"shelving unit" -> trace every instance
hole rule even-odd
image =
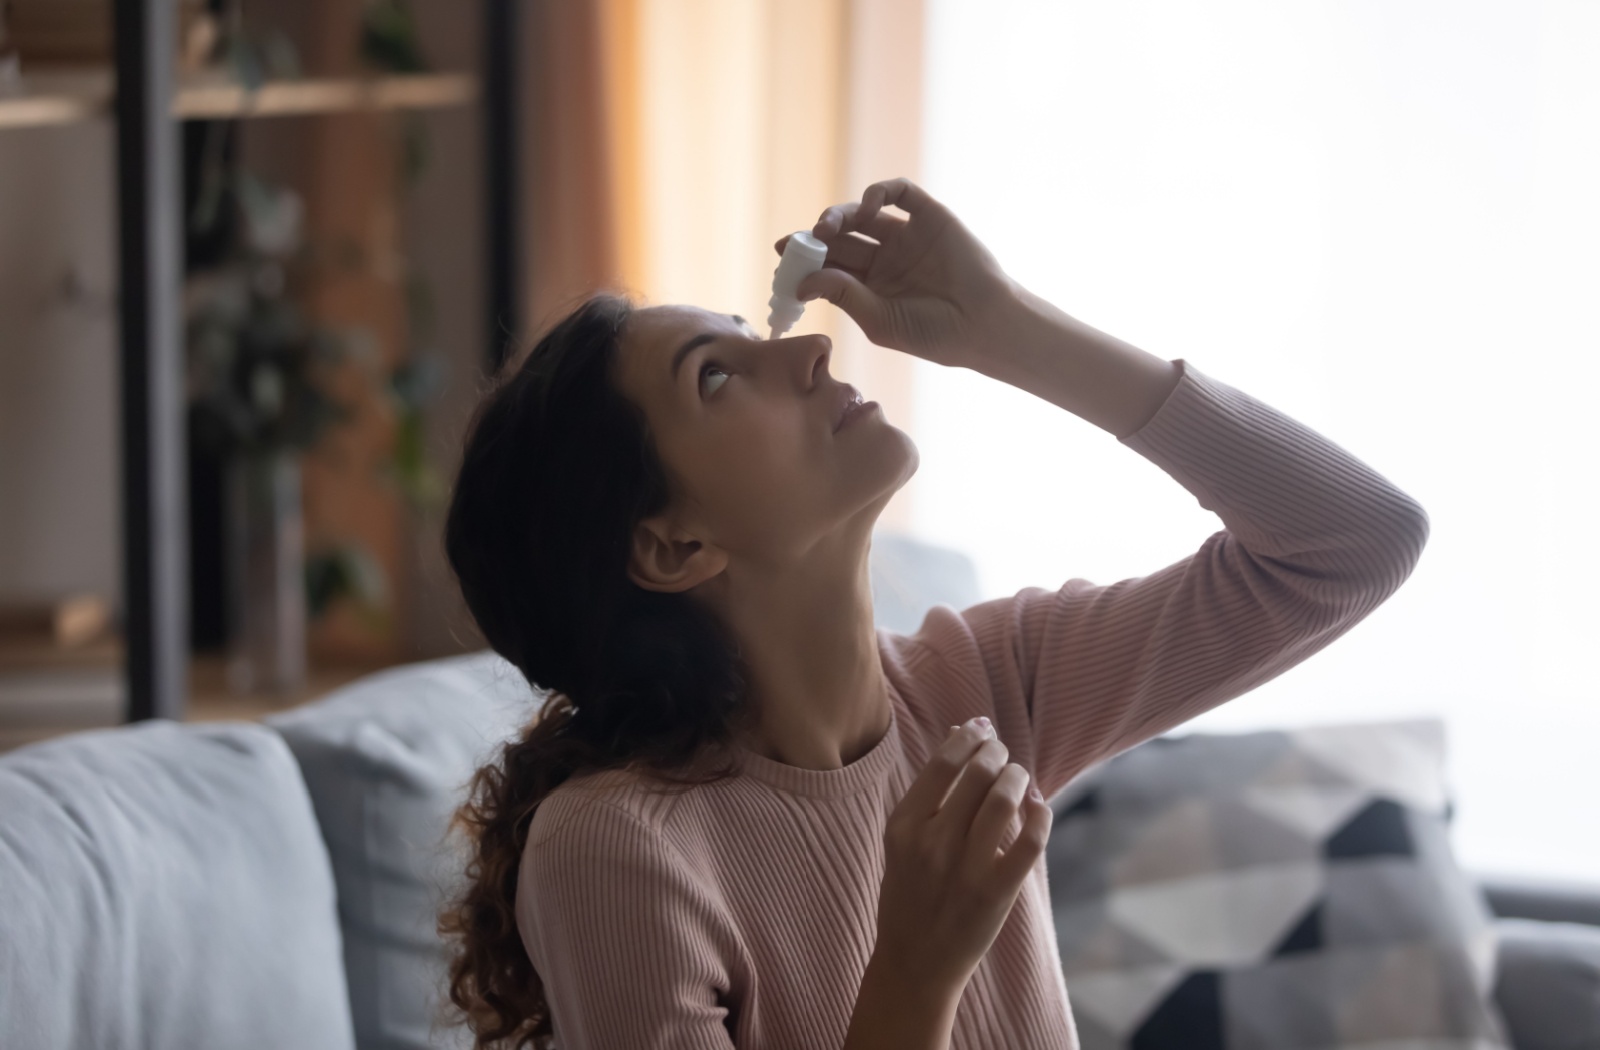
[[[125,665],[125,647],[119,638],[107,637],[65,652],[39,646],[0,645],[0,671],[6,674],[13,693],[8,703],[5,723],[0,726],[0,752],[73,730],[105,725],[106,711],[117,698],[108,688],[109,675]],[[187,673],[188,702],[184,714],[185,720],[256,719],[310,700],[378,669],[361,663],[312,667],[303,687],[288,693],[235,695],[229,688],[225,657],[220,654],[196,654],[189,662]]]
[[[241,119],[480,104],[483,119],[484,177],[486,362],[492,369],[502,352],[496,334],[517,325],[517,157],[516,0],[483,0],[481,47],[483,77],[460,73],[272,81],[252,90],[217,75],[176,76],[174,5],[164,0],[114,0],[114,68],[27,71],[21,88],[0,89],[0,131],[108,119],[115,121],[120,390],[121,537],[123,582],[122,635],[94,653],[101,662],[120,659],[126,682],[127,720],[224,716],[235,710],[252,712],[293,702],[297,697],[227,702],[218,667],[188,653],[188,553],[182,335],[181,180],[177,124],[190,119]],[[304,693],[331,688],[369,669],[318,669]],[[188,698],[197,689],[208,698],[204,710],[188,711]]]
[[[289,81],[270,81],[253,90],[215,74],[185,77],[176,84],[171,115],[178,119],[243,119],[273,116],[309,115],[367,110],[422,109],[470,104],[478,100],[476,78],[467,74],[427,74],[365,78],[311,78]],[[111,70],[63,69],[30,73],[19,92],[0,93],[0,129],[56,125],[110,117],[114,108],[114,78]]]

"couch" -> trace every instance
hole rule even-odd
[[[285,1047],[332,1050],[464,1046],[464,1032],[435,1022],[444,961],[433,918],[460,865],[446,827],[470,771],[536,709],[539,699],[504,660],[486,651],[387,669],[262,723],[182,724],[160,721],[74,734],[0,755],[0,1047],[26,1050],[77,1047]],[[1577,1049],[1600,1024],[1600,886],[1479,875],[1478,884],[1501,932],[1495,996],[1518,1050]],[[909,633],[933,603],[963,607],[978,599],[976,575],[963,554],[882,532],[873,546],[872,575],[879,627]]]

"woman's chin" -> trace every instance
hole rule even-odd
[[[881,481],[878,486],[880,502],[886,505],[898,491],[908,484],[920,466],[920,454],[918,448],[908,435],[896,428],[891,428],[902,439],[896,443],[897,455],[882,463]]]
[[[900,444],[904,450],[903,459],[904,463],[903,472],[896,489],[910,481],[917,471],[920,465],[920,451],[910,436],[898,428],[890,426],[901,438]]]

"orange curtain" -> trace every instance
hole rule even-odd
[[[528,285],[524,338],[546,327],[571,301],[596,288],[616,285],[619,277],[619,234],[624,217],[618,213],[618,170],[612,158],[612,145],[619,129],[619,109],[612,85],[618,55],[609,41],[618,34],[610,17],[623,14],[625,5],[608,0],[545,0],[529,5],[523,23],[522,171],[526,190],[522,239]]]
[[[921,110],[922,0],[548,0],[533,6],[525,46],[527,207],[524,242],[528,259],[528,336],[538,331],[586,293],[601,286],[627,290],[648,303],[687,303],[745,316],[762,329],[778,237],[810,226],[827,205],[854,198],[873,180],[919,173]],[[796,332],[824,331],[835,340],[834,373],[882,403],[889,421],[913,434],[910,358],[869,345],[853,323],[826,304],[809,308]],[[909,521],[910,485],[885,509],[884,525],[903,528]]]

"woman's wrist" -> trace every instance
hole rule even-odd
[[[1122,438],[1142,428],[1166,400],[1182,376],[1177,365],[1079,321],[1042,298],[1014,284],[1014,294],[998,310],[964,366],[1047,400]]]
[[[956,1011],[966,983],[917,977],[886,952],[879,950],[874,952],[864,973],[845,1044],[845,1050],[947,1050]]]

